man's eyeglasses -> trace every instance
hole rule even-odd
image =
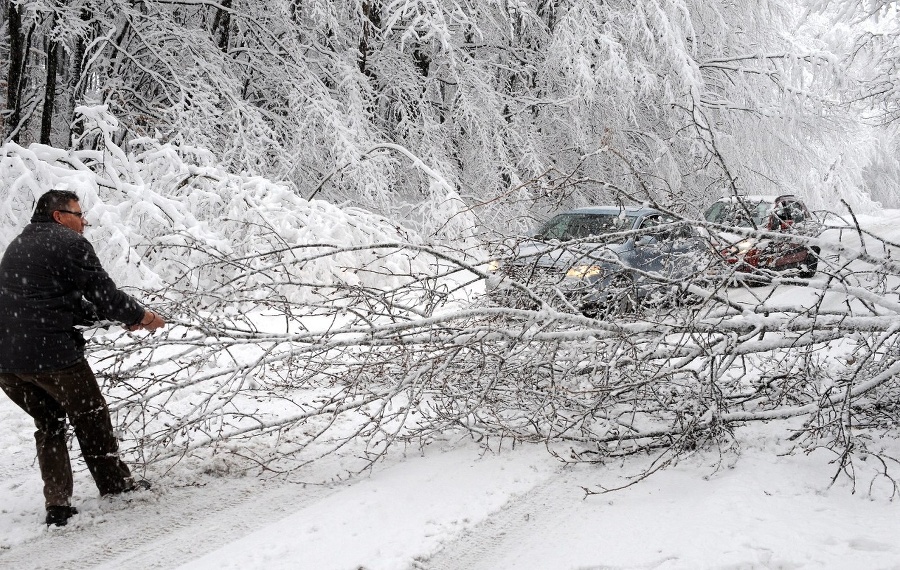
[[[56,211],[70,214],[82,219],[86,213],[87,212],[79,212],[61,209]]]

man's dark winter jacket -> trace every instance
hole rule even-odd
[[[97,308],[95,317],[117,321],[129,325],[139,323],[145,312],[138,302],[118,289],[101,265],[91,244],[80,234],[62,225],[52,222],[30,223],[9,246],[0,262],[0,372],[35,372],[62,369],[82,359],[85,341],[74,325],[83,324],[93,316],[84,314],[89,305],[85,298]]]

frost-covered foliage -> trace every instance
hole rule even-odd
[[[134,344],[99,330],[91,346],[116,399],[114,410],[127,438],[126,448],[146,463],[159,464],[229,453],[245,468],[287,472],[351,442],[365,445],[364,466],[379,459],[395,445],[425,445],[450,433],[467,433],[491,448],[518,441],[542,442],[564,462],[602,462],[633,454],[652,455],[652,466],[634,481],[692,454],[713,451],[713,457],[734,453],[740,447],[733,430],[749,422],[779,422],[798,453],[822,448],[834,453],[835,474],[855,478],[856,461],[872,461],[884,482],[900,497],[900,459],[885,453],[885,439],[897,439],[900,422],[900,348],[896,220],[868,220],[862,228],[850,220],[833,219],[820,237],[793,237],[821,249],[817,274],[811,279],[774,274],[770,283],[739,286],[710,279],[707,266],[688,279],[689,299],[657,299],[593,318],[554,308],[550,293],[534,290],[535,309],[496,305],[471,286],[463,299],[452,290],[463,274],[484,278],[484,272],[445,252],[427,252],[443,261],[429,274],[400,287],[334,288],[334,305],[295,303],[272,298],[253,311],[194,312],[159,335]],[[430,310],[417,311],[395,298],[427,298]]]
[[[812,33],[833,52],[846,55],[842,61],[847,78],[845,99],[860,117],[860,124],[849,135],[856,143],[845,149],[832,148],[832,167],[827,175],[831,181],[840,176],[857,192],[867,191],[872,198],[887,207],[896,207],[899,203],[896,165],[889,155],[896,154],[898,121],[900,114],[900,85],[896,71],[900,57],[900,27],[898,17],[899,3],[895,0],[807,0],[808,11],[806,21]],[[829,199],[839,199],[832,188]],[[854,165],[846,165],[847,160],[853,161]],[[844,188],[842,183],[836,187]]]
[[[80,109],[84,132],[100,139],[96,149],[68,151],[36,144],[26,149],[12,142],[0,147],[2,223],[1,249],[27,224],[37,198],[52,187],[76,191],[91,225],[86,232],[104,264],[118,283],[166,294],[196,304],[195,311],[212,302],[225,302],[234,306],[263,299],[311,300],[332,287],[390,286],[410,281],[410,275],[429,271],[427,257],[403,252],[405,245],[421,244],[420,238],[391,221],[356,208],[339,208],[325,201],[300,198],[290,187],[253,176],[229,174],[207,150],[148,139],[133,139],[126,151],[112,141],[117,125],[105,106]],[[235,298],[234,282],[244,275],[239,286],[248,298]],[[394,249],[371,250],[378,243]]]
[[[521,232],[552,210],[586,203],[649,200],[688,213],[730,191],[758,194],[799,193],[813,205],[832,204],[835,192],[858,211],[871,207],[860,171],[867,163],[866,140],[848,103],[860,88],[843,64],[848,45],[833,41],[790,1],[612,0],[525,0],[516,2],[421,0],[283,0],[208,2],[86,0],[64,3],[30,0],[8,4],[20,12],[23,43],[28,26],[34,24],[33,38],[63,44],[54,146],[88,148],[94,143],[74,120],[77,106],[105,104],[122,124],[114,142],[152,138],[178,146],[209,149],[230,170],[287,182],[303,197],[353,204],[397,220],[414,232],[440,240],[468,238],[480,231]],[[24,144],[37,137],[45,69],[37,52],[29,52],[19,96],[9,100],[7,135]]]

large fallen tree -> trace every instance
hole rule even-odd
[[[391,272],[391,287],[370,276],[354,284],[297,282],[306,264],[360,248],[309,246],[259,253],[270,260],[264,267],[250,267],[203,291],[203,311],[192,302],[199,291],[179,283],[161,292],[160,308],[175,324],[165,334],[124,342],[115,334],[98,335],[93,346],[103,376],[121,398],[113,405],[136,453],[151,463],[214,450],[235,452],[271,469],[289,469],[352,442],[364,444],[366,461],[376,461],[392,444],[421,445],[450,432],[467,432],[488,446],[507,441],[543,442],[564,461],[596,461],[636,453],[658,454],[654,469],[696,450],[733,443],[735,428],[750,422],[784,421],[786,435],[801,449],[829,448],[836,454],[838,472],[852,473],[854,457],[878,456],[891,483],[895,460],[882,454],[878,437],[895,437],[900,414],[898,263],[892,258],[896,245],[846,225],[842,241],[821,239],[819,274],[810,281],[775,277],[770,285],[752,287],[688,283],[694,303],[639,306],[633,312],[596,319],[544,305],[531,309],[497,306],[478,293],[485,266],[443,249],[394,242],[364,246],[372,259],[413,258],[432,271]],[[316,290],[316,302],[273,294],[277,283]],[[234,267],[239,261],[223,258],[214,262]]]

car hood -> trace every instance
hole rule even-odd
[[[711,240],[714,245],[724,247],[731,246],[743,241],[748,240],[758,241],[760,239],[753,237],[749,237],[741,234],[724,231],[716,231],[711,233]]]
[[[515,251],[513,263],[548,268],[557,268],[564,270],[576,265],[604,264],[613,263],[615,258],[633,247],[630,241],[623,244],[604,244],[588,243],[566,244],[529,240],[519,244]]]
[[[798,236],[817,237],[822,233],[824,226],[817,222],[811,221],[796,224],[785,230],[773,230],[763,227],[758,228],[758,232],[767,232],[769,235],[765,237],[759,236],[748,236],[726,230],[708,230],[710,237],[713,242],[727,246],[732,245],[745,240],[751,240],[759,242],[769,241],[776,238],[770,234],[779,234],[784,236],[783,240],[790,240],[792,236]],[[739,228],[750,232],[753,228]]]

